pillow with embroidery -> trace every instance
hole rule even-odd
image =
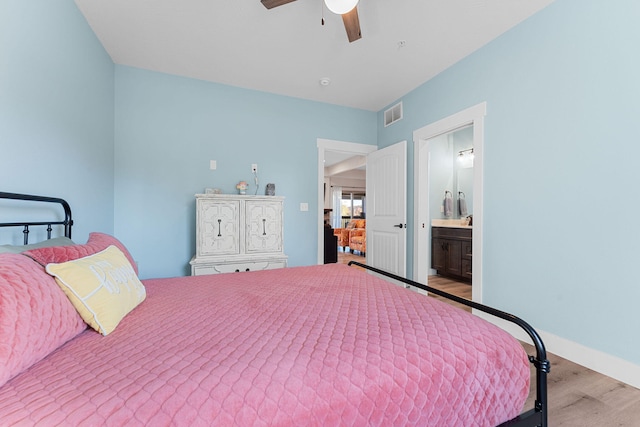
[[[46,272],[55,277],[57,283],[69,299],[85,322],[94,329],[105,336],[112,332],[124,317],[144,300],[146,296],[146,290],[138,278],[130,263],[120,249],[112,245],[100,252],[86,257],[58,264],[52,263],[46,266]]]

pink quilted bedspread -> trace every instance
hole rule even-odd
[[[238,426],[368,425],[494,426],[519,414],[529,391],[529,368],[525,352],[516,340],[496,327],[461,310],[385,282],[353,268],[336,264],[249,273],[147,280],[147,300],[127,316],[113,333],[105,337],[89,329],[0,388],[0,425],[77,426],[81,425],[110,426],[131,425]]]

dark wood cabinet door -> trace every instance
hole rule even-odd
[[[472,279],[472,261],[469,259],[462,259],[462,276],[467,279]]]
[[[468,229],[432,227],[432,240],[431,267],[441,274],[463,279],[472,279],[472,230]]]
[[[442,239],[434,238],[432,241],[432,249],[431,253],[432,257],[431,267],[436,270],[441,271],[445,271],[446,267],[447,254],[446,249],[446,240]]]
[[[447,259],[446,266],[446,270],[447,274],[458,276],[462,276],[462,242],[454,240],[448,240],[446,243],[446,251],[445,251]]]
[[[472,257],[472,241],[464,241],[462,244],[462,258],[465,259],[471,259]]]

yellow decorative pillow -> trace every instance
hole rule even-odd
[[[53,263],[47,265],[46,270],[50,275],[54,276],[58,284],[70,300],[84,321],[97,331],[105,335],[113,331],[122,319],[132,310],[146,298],[146,291],[123,252],[115,246],[110,247],[93,255],[59,264]]]

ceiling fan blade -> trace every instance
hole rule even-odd
[[[268,9],[269,9],[286,4],[294,1],[296,0],[261,0],[261,3]]]
[[[351,11],[341,15],[343,20],[349,42],[354,42],[362,37],[357,9],[355,6]]]

